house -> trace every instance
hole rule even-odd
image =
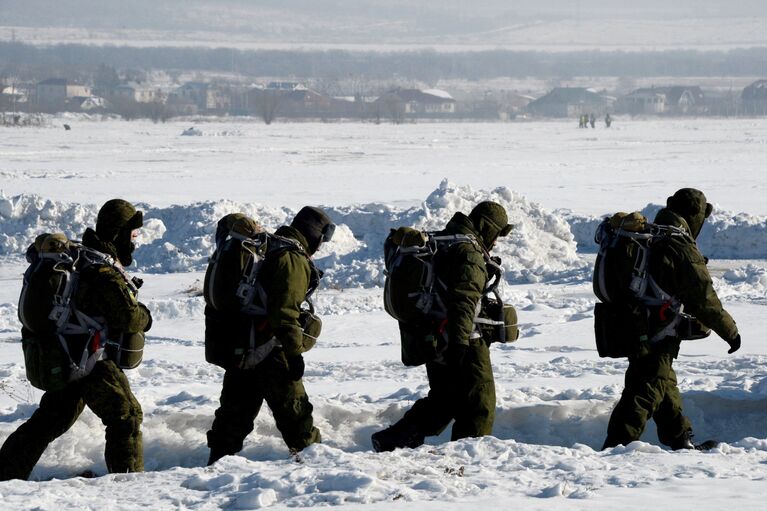
[[[745,114],[752,114],[763,115],[767,114],[767,79],[763,79],[755,82],[744,88],[741,95],[742,109]]]
[[[253,87],[248,94],[248,103],[252,112],[266,119],[273,119],[277,114],[281,117],[306,118],[336,118],[350,115],[354,110],[353,105],[346,101],[337,99],[305,87],[299,84],[294,86],[292,82],[273,82],[265,87]]]
[[[618,102],[617,111],[634,115],[639,114],[673,114],[678,115],[702,113],[706,110],[704,94],[699,86],[669,86],[663,87],[640,88],[621,98]]]
[[[211,84],[199,82],[187,82],[176,90],[175,93],[178,98],[177,104],[192,104],[196,106],[199,111],[228,111],[231,106],[231,95],[221,87]]]
[[[13,103],[13,104],[26,103],[28,98],[27,95],[27,91],[15,85],[11,85],[2,88],[0,95],[4,104],[8,104]]]
[[[208,84],[200,82],[187,82],[177,89],[175,92],[179,99],[179,103],[187,103],[195,105],[200,110],[206,109],[207,101],[207,94]]]
[[[66,101],[67,95],[67,80],[59,78],[50,78],[38,83],[36,89],[36,95],[38,103],[45,105],[51,105],[62,104]]]
[[[164,93],[160,89],[142,85],[135,83],[121,84],[113,88],[111,92],[111,98],[115,100],[122,100],[133,101],[139,103],[143,103],[164,102],[166,98]]]
[[[47,106],[62,106],[66,103],[68,99],[78,97],[87,97],[91,95],[90,87],[83,85],[68,82],[68,80],[60,78],[51,78],[38,83],[36,88],[37,100],[40,105]]]
[[[456,112],[456,100],[447,92],[437,89],[430,89],[426,90],[398,88],[385,93],[374,102],[382,116],[394,118],[413,117],[440,117],[453,116]]]
[[[586,114],[602,115],[612,110],[613,99],[598,93],[594,89],[578,87],[556,87],[545,95],[527,104],[527,111],[534,115],[549,117],[575,117]]]

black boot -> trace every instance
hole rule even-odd
[[[374,433],[371,438],[373,447],[376,452],[385,452],[392,451],[397,448],[404,448],[402,447],[414,448],[418,447],[424,443],[425,436],[420,433],[415,425],[401,421],[381,431]]]
[[[689,430],[683,433],[678,437],[674,441],[671,445],[671,449],[675,451],[677,450],[690,449],[704,451],[715,448],[720,443],[714,440],[707,440],[699,444],[695,444],[693,441],[694,434]]]

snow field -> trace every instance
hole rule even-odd
[[[671,121],[676,131],[659,122],[632,123],[612,134],[590,133],[587,141],[560,123],[531,123],[508,140],[508,128],[433,126],[389,127],[392,140],[370,152],[368,125],[357,136],[330,124],[324,148],[313,147],[316,125],[276,129],[267,136],[284,157],[307,173],[307,195],[289,195],[295,173],[279,168],[264,187],[263,201],[248,200],[244,191],[254,181],[239,158],[253,127],[202,126],[203,137],[161,138],[171,127],[107,122],[75,126],[87,136],[58,151],[34,145],[25,133],[13,132],[1,148],[4,195],[0,196],[0,443],[35,411],[41,393],[26,382],[16,316],[25,249],[39,232],[62,229],[75,238],[94,223],[98,205],[115,194],[103,192],[109,179],[126,195],[139,190],[146,222],[136,255],[136,273],[146,281],[140,295],[156,319],[147,339],[144,364],[126,373],[142,406],[146,473],[106,475],[89,480],[72,477],[86,469],[105,475],[103,426],[87,409],[71,430],[50,445],[27,482],[0,482],[3,508],[54,510],[78,501],[84,509],[244,509],[331,506],[375,511],[400,506],[418,511],[491,507],[533,509],[640,509],[655,501],[684,509],[763,509],[762,493],[767,471],[767,349],[761,341],[767,293],[767,212],[759,204],[764,183],[750,171],[766,145],[746,141],[766,139],[762,124]],[[718,293],[738,323],[745,344],[734,356],[719,337],[685,343],[675,365],[685,405],[699,441],[712,438],[725,442],[709,453],[672,453],[660,446],[652,421],[640,443],[599,452],[610,413],[622,390],[626,360],[598,359],[593,340],[592,235],[601,215],[638,207],[651,216],[674,189],[691,183],[661,175],[659,162],[676,151],[682,167],[707,160],[698,173],[700,186],[718,206],[700,238]],[[318,346],[307,354],[305,382],[324,441],[291,458],[265,406],[241,452],[207,468],[206,432],[217,409],[223,371],[204,362],[202,281],[216,221],[226,213],[244,210],[272,229],[289,220],[304,200],[310,204],[318,190],[328,197],[328,211],[339,226],[336,237],[315,258],[326,275],[315,302],[324,324]],[[397,324],[383,312],[381,244],[389,228],[403,225],[439,229],[454,213],[487,198],[503,203],[517,228],[496,247],[507,271],[500,292],[519,312],[522,336],[515,344],[491,346],[497,393],[494,436],[448,443],[450,428],[419,449],[372,453],[369,435],[399,419],[407,408],[428,390],[424,368],[406,368],[400,363]],[[470,158],[482,169],[501,153],[494,143],[516,148],[519,163],[505,179],[467,171]],[[366,175],[369,186],[387,202],[370,201],[354,177],[388,158],[393,175]],[[535,173],[524,166],[544,132],[556,140],[549,152],[540,152]],[[731,171],[742,187],[720,182],[719,164],[741,159],[744,166]],[[231,175],[243,176],[227,200],[214,195],[212,183],[228,183]],[[166,176],[187,184],[188,198],[175,204]],[[55,147],[64,135],[52,129],[34,132]],[[623,169],[613,181],[593,178],[610,165]],[[646,163],[657,180],[638,180],[634,169]],[[70,177],[93,186],[91,200],[69,182]],[[575,167],[580,176],[549,174],[557,165]],[[165,161],[153,163],[149,154],[162,142]],[[367,154],[344,164],[341,154],[358,149]],[[403,155],[405,144],[422,145],[406,154],[417,161],[412,167]],[[427,143],[430,131],[438,131],[445,142]],[[134,148],[133,163],[140,171],[130,174],[128,154]],[[437,156],[438,172],[423,163]],[[236,136],[208,136],[230,129]],[[221,161],[231,157],[231,172]],[[586,159],[600,168],[589,171]],[[576,150],[588,147],[588,158]]]

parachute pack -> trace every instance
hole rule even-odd
[[[667,337],[694,339],[707,336],[710,332],[693,317],[683,312],[683,306],[680,301],[663,290],[649,272],[649,265],[654,248],[674,237],[690,237],[682,227],[652,224],[639,212],[627,213],[619,212],[603,221],[596,230],[594,241],[600,245],[593,273],[593,290],[600,302],[595,305],[595,333],[598,352],[601,357],[621,358],[637,353],[643,343],[655,343]]]
[[[218,317],[206,317],[206,329],[205,348],[207,361],[226,369],[234,366],[245,369],[253,367],[263,360],[277,344],[273,339],[261,345],[256,340],[268,326],[265,317],[267,313],[267,293],[259,281],[259,274],[266,259],[286,250],[305,252],[298,241],[266,232],[252,219],[240,213],[225,215],[218,223],[216,235],[216,248],[209,261],[204,281],[204,298],[207,305],[222,314]],[[305,301],[307,305],[300,313],[299,322],[304,332],[304,346],[308,349],[314,345],[321,331],[321,320],[315,315],[311,296],[318,286],[321,273],[307,257],[311,268],[311,278]],[[221,321],[247,321],[250,334],[246,340],[238,335],[221,335],[207,330],[218,332],[227,327]]]
[[[445,345],[445,340],[435,335],[427,325],[438,324],[446,319],[447,309],[441,295],[446,289],[446,285],[435,275],[434,260],[437,253],[460,243],[478,244],[472,236],[463,234],[439,235],[406,227],[391,230],[384,244],[384,257],[386,272],[384,291],[384,304],[386,312],[400,322],[402,361],[406,366],[416,366],[437,358]],[[514,342],[519,335],[515,308],[503,303],[496,289],[502,277],[502,269],[498,258],[491,258],[485,253],[485,262],[492,275],[478,308],[474,321],[477,327],[474,335],[483,337],[488,342]]]
[[[124,368],[133,368],[141,362],[144,341],[143,334],[111,339],[104,318],[90,316],[78,309],[75,298],[82,270],[97,265],[108,265],[125,277],[128,288],[136,296],[138,288],[135,283],[110,256],[71,241],[62,233],[45,233],[38,236],[27,252],[27,260],[30,264],[25,273],[19,301],[18,316],[24,328],[22,343],[24,354],[27,378],[33,386],[45,391],[62,389],[66,384],[89,375],[97,361],[111,358]]]

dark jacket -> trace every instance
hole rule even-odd
[[[75,298],[78,308],[83,312],[93,317],[104,317],[111,337],[121,333],[136,333],[146,331],[151,324],[151,317],[148,310],[138,300],[127,284],[122,274],[112,267],[100,265],[86,268],[81,272],[80,281]],[[82,242],[85,246],[106,254],[117,259],[114,245],[110,243],[103,243],[95,232],[90,228],[84,233]]]
[[[303,343],[303,331],[299,321],[300,312],[312,279],[312,268],[307,251],[308,243],[304,236],[295,228],[288,226],[282,226],[274,234],[298,241],[303,250],[284,249],[266,258],[260,274],[264,276],[261,282],[267,294],[267,317],[270,329],[282,346],[286,356],[290,357],[303,353],[306,349]]]
[[[449,343],[469,344],[469,340],[474,328],[474,320],[478,304],[483,294],[488,278],[482,243],[474,225],[469,217],[459,212],[454,215],[440,235],[464,234],[473,236],[477,241],[476,243],[456,243],[447,250],[438,254],[435,259],[435,269],[438,279],[445,284],[446,288],[442,295],[447,311],[447,330]]]
[[[738,333],[735,321],[723,307],[713,287],[712,281],[706,265],[706,261],[700,252],[693,237],[700,232],[700,219],[690,219],[696,224],[691,226],[687,219],[668,208],[661,209],[654,220],[656,224],[677,226],[684,229],[693,236],[673,237],[655,247],[651,261],[650,272],[662,289],[682,302],[685,312],[694,316],[701,322],[713,330],[724,340],[733,339]]]

